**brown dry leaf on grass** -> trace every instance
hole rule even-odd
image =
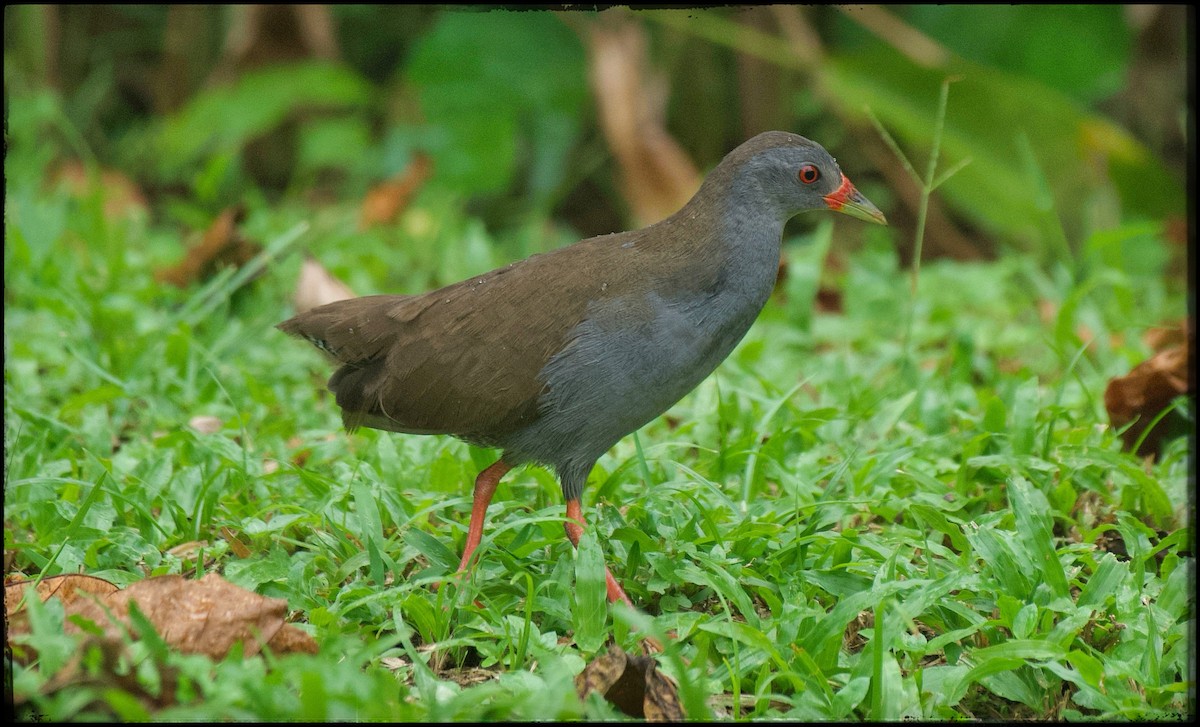
[[[433,172],[432,158],[423,153],[417,153],[404,171],[395,177],[379,184],[368,191],[360,206],[360,229],[367,229],[373,226],[394,221],[409,204],[416,193]],[[325,304],[357,297],[355,293],[343,282],[334,276],[313,258],[307,257],[302,264],[293,299],[296,315]]]
[[[198,415],[191,418],[188,423],[189,427],[198,433],[207,435],[216,433],[222,430],[223,424],[222,420],[216,416],[208,415]]]
[[[103,199],[103,210],[105,218],[112,220],[136,214],[146,214],[148,210],[148,203],[139,186],[125,174],[111,169],[100,169],[91,175],[86,165],[77,160],[67,160],[60,165],[51,173],[51,185],[64,187],[71,195],[78,197],[86,197],[98,189]]]
[[[614,644],[609,646],[608,652],[589,663],[575,679],[576,690],[582,701],[592,690],[600,693],[623,713],[650,721],[682,721],[685,717],[678,695],[678,687],[657,669],[657,664],[651,656],[635,656],[628,654]]]
[[[344,283],[338,279],[312,258],[306,257],[302,264],[297,281],[293,299],[296,316],[313,308],[333,302],[356,297],[355,293]]]
[[[1190,321],[1173,329],[1150,329],[1145,340],[1157,351],[1151,358],[1135,367],[1128,375],[1110,380],[1104,394],[1105,406],[1114,428],[1128,427],[1121,435],[1126,449],[1133,449],[1148,427],[1171,403],[1176,397],[1189,395],[1189,356],[1191,325]],[[1164,442],[1187,432],[1188,424],[1178,412],[1170,412],[1147,434],[1136,452],[1139,456],[1158,455]]]
[[[128,628],[130,603],[134,602],[168,646],[183,652],[204,654],[216,659],[223,658],[236,643],[242,643],[245,656],[257,654],[265,645],[277,654],[294,651],[317,653],[316,642],[304,632],[286,623],[287,602],[283,599],[268,598],[231,584],[215,573],[210,573],[197,581],[174,575],[150,578],[121,589],[101,579],[79,575],[57,576],[44,579],[38,584],[37,595],[42,601],[56,595],[62,601],[67,619],[64,624],[66,634],[81,633],[73,618],[77,616],[95,623],[102,633],[102,640],[120,641]],[[28,633],[29,625],[22,612],[12,612],[33,581],[6,583],[5,597],[10,636]]]
[[[220,268],[228,266],[239,267],[245,264],[261,251],[261,246],[244,238],[237,229],[244,217],[244,209],[239,205],[225,209],[204,233],[199,242],[188,248],[183,259],[175,266],[160,269],[155,274],[156,280],[183,288],[212,275]]]
[[[101,597],[105,597],[119,590],[117,586],[103,579],[85,575],[72,574],[47,578],[37,583],[35,592],[40,601],[45,601],[52,597],[58,597],[65,604],[70,603],[85,594]],[[24,579],[5,582],[5,611],[11,618],[14,614],[32,581]]]
[[[416,192],[432,173],[433,169],[432,160],[427,154],[417,153],[411,163],[398,175],[373,187],[364,197],[360,210],[360,229],[366,229],[378,224],[392,222],[408,206]]]
[[[42,600],[57,596],[65,610],[64,633],[80,634],[79,620],[90,621],[101,631],[97,636],[90,628],[71,659],[39,689],[45,695],[87,686],[118,690],[138,701],[147,712],[168,707],[176,702],[178,670],[168,663],[156,664],[158,688],[147,688],[129,662],[131,656],[125,645],[126,632],[136,639],[139,631],[129,628],[130,605],[133,601],[168,646],[182,652],[205,654],[215,659],[223,657],[236,643],[242,643],[246,656],[259,652],[264,643],[275,653],[317,653],[316,643],[306,633],[284,622],[287,602],[282,599],[268,599],[230,584],[214,573],[197,581],[177,576],[162,576],[138,582],[123,590],[102,579],[77,574],[44,578],[31,593],[32,580],[5,581],[5,598],[10,654],[22,662],[33,659],[36,646],[21,639],[31,631],[26,610],[16,610],[27,594]],[[101,697],[87,706],[98,713],[112,713],[111,705]],[[13,707],[23,707],[29,700],[24,697],[14,700]]]
[[[623,193],[639,227],[660,221],[681,208],[700,187],[701,177],[695,165],[680,145],[665,129],[667,86],[664,78],[651,72],[647,58],[645,29],[630,19],[616,19],[612,22],[599,22],[585,26],[590,62],[589,74],[603,132],[619,166]]]

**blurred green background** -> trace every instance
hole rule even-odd
[[[798,215],[785,237],[781,282],[752,332],[723,368],[671,413],[626,439],[599,463],[588,491],[589,519],[626,586],[688,661],[662,662],[698,702],[709,695],[718,715],[800,719],[1136,719],[1178,717],[1193,692],[1191,444],[1172,435],[1155,462],[1121,452],[1104,387],[1170,341],[1185,346],[1190,10],[1184,6],[746,6],[690,10],[474,11],[431,6],[36,6],[5,7],[5,575],[87,574],[124,586],[149,576],[216,572],[248,590],[287,599],[301,625],[321,641],[321,654],[264,661],[236,655],[214,664],[162,655],[138,663],[139,680],[158,684],[154,661],[182,669],[187,685],[139,703],[124,692],[133,682],[69,681],[78,645],[62,633],[62,615],[35,623],[36,666],[14,665],[16,696],[35,703],[28,719],[419,721],[617,717],[598,699],[576,699],[572,678],[612,635],[628,649],[632,634],[587,602],[561,536],[561,495],[551,473],[530,467],[497,496],[484,571],[451,611],[429,582],[454,566],[471,503],[468,484],[491,455],[447,438],[338,433],[339,412],[323,387],[330,368],[305,344],[271,328],[299,305],[300,248],[359,294],[422,292],[593,235],[644,225],[690,195],[696,181],[740,142],[768,128],[818,140],[887,217],[889,228],[832,215]],[[174,266],[212,241],[241,254],[241,268],[186,277]],[[912,288],[900,266],[912,263],[930,149],[939,148],[938,173],[958,170],[933,192]],[[481,667],[495,680],[457,690],[456,667]],[[1171,389],[1179,431],[1195,430],[1191,407]],[[939,97],[951,79],[939,147]],[[918,173],[911,173],[880,131],[890,135]]]
[[[1070,255],[1095,231],[1146,219],[1165,226],[1181,244],[1186,160],[1186,8],[1179,6],[903,6],[850,8],[770,6],[713,9],[582,12],[477,12],[433,6],[19,6],[5,9],[5,83],[10,175],[46,175],[63,158],[75,158],[126,174],[147,199],[154,221],[199,228],[233,202],[263,205],[304,197],[305,202],[359,199],[372,184],[401,172],[418,150],[432,155],[435,171],[427,186],[468,199],[469,211],[502,228],[552,216],[586,236],[631,227],[630,205],[615,183],[610,139],[599,127],[595,86],[589,83],[596,31],[622,26],[645,42],[644,56],[632,60],[652,109],[662,107],[662,124],[702,172],[748,136],[775,127],[820,140],[903,233],[912,231],[917,190],[869,120],[873,113],[923,172],[941,81],[953,77],[942,152],[942,165],[967,164],[938,192],[927,231],[926,254],[970,259],[1018,249],[1049,259]]]

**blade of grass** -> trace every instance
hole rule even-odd
[[[576,586],[573,616],[576,643],[584,653],[596,653],[604,644],[607,611],[606,604],[605,566],[602,551],[593,528],[584,531],[576,551]]]
[[[650,485],[652,479],[645,454],[638,432],[634,431],[633,436],[636,451],[636,455],[640,471],[646,486]]]
[[[40,570],[31,587],[25,591],[26,595],[36,591],[37,587],[48,574],[52,566],[78,532],[87,513],[96,502],[103,490],[102,485],[104,478],[110,476],[105,470],[96,484],[62,478],[52,478],[57,480],[91,487],[72,519],[63,532],[61,542],[44,566]],[[21,483],[11,483],[15,485]]]
[[[759,453],[764,443],[764,437],[759,436],[754,439],[755,444],[748,454],[742,482],[740,508],[742,512],[746,513],[751,494],[751,489],[757,473],[757,466]],[[756,432],[766,432],[768,424],[791,398],[795,393],[810,383],[812,377],[807,377],[797,383],[782,396],[775,400],[756,425]]]
[[[902,365],[910,366],[911,340],[912,326],[914,322],[923,246],[923,240],[928,214],[929,199],[933,191],[969,163],[969,159],[961,160],[940,176],[936,175],[945,123],[950,84],[958,79],[949,77],[943,80],[940,92],[929,156],[924,177],[919,176],[896,142],[869,107],[865,111],[884,141],[898,157],[904,167],[920,188],[920,193],[910,283],[911,300],[906,312],[902,348],[903,354]]]
[[[1040,566],[1041,579],[1050,586],[1055,597],[1069,598],[1069,587],[1065,572],[1054,547],[1050,505],[1043,493],[1021,477],[1013,477],[1008,484],[1010,501],[1017,521],[1018,533],[1023,534],[1018,542],[1024,546],[1030,558]]]
[[[182,307],[167,321],[166,330],[173,329],[178,323],[182,322],[189,326],[194,325],[211,314],[238,289],[262,271],[271,262],[282,256],[310,227],[307,222],[301,221],[273,240],[257,255],[244,265],[235,271],[223,270],[192,295]]]
[[[354,498],[362,537],[365,542],[369,558],[371,578],[378,584],[384,584],[386,575],[385,558],[382,545],[383,532],[381,516],[374,497],[364,482],[358,481],[353,486]]]
[[[883,672],[884,656],[885,652],[883,639],[884,633],[884,602],[879,602],[873,610],[874,622],[872,645],[872,672],[871,711],[872,719],[882,721],[884,717],[885,704],[883,683],[884,677]]]

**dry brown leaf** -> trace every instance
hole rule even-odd
[[[855,618],[848,623],[843,636],[843,648],[850,653],[859,653],[865,646],[868,640],[860,634],[864,631],[870,632],[874,625],[874,611],[861,611]]]
[[[423,153],[417,153],[411,163],[399,175],[372,188],[364,198],[360,210],[360,229],[366,229],[378,224],[392,222],[406,208],[417,191],[433,172],[432,158]]]
[[[236,643],[243,643],[246,656],[257,654],[266,642],[278,653],[289,651],[316,652],[316,644],[310,636],[286,622],[287,600],[265,597],[230,583],[217,574],[211,573],[197,581],[175,575],[155,577],[135,583],[122,590],[104,580],[86,576],[63,576],[44,579],[37,588],[42,601],[54,595],[62,600],[67,618],[64,627],[65,633],[77,633],[81,630],[70,617],[77,616],[94,622],[101,630],[105,639],[120,640],[128,625],[129,604],[133,601],[168,645],[182,652],[205,654],[215,659],[223,658]],[[6,585],[6,607],[10,608],[18,602],[31,581]],[[10,622],[10,633],[23,633]]]
[[[1126,449],[1133,448],[1146,429],[1177,396],[1189,395],[1189,373],[1190,323],[1183,327],[1183,342],[1165,346],[1149,359],[1135,367],[1128,375],[1110,380],[1105,391],[1105,406],[1113,426],[1119,428],[1130,425],[1121,435]],[[1142,456],[1160,453],[1163,442],[1187,432],[1187,424],[1177,412],[1170,412],[1145,437],[1135,454]],[[1160,341],[1170,340],[1170,336],[1155,334]]]
[[[306,632],[290,624],[284,624],[267,643],[268,648],[275,654],[293,653],[298,652],[312,654],[318,653],[318,647],[316,641]]]
[[[66,605],[73,603],[80,595],[87,594],[103,597],[119,590],[117,586],[105,580],[91,576],[74,574],[46,577],[36,584],[36,592],[39,600],[43,601],[56,596]],[[5,583],[5,611],[11,616],[21,601],[27,588],[36,582],[31,579]]]
[[[95,622],[109,637],[119,637],[128,621],[129,604],[132,600],[169,645],[186,653],[200,653],[221,659],[235,643],[243,642],[245,655],[253,655],[282,628],[286,614],[286,600],[267,598],[229,583],[216,574],[210,573],[198,581],[176,576],[161,576],[138,582],[99,601],[83,602],[76,613]],[[78,629],[68,622],[67,633]],[[110,619],[120,622],[119,626]]]
[[[344,283],[335,277],[316,261],[307,257],[302,264],[294,295],[294,307],[297,315],[325,304],[356,297],[355,293]]]
[[[201,553],[205,549],[209,547],[208,541],[202,540],[197,541],[189,541],[170,548],[167,552],[171,555],[181,559],[186,559],[194,557]]]
[[[160,689],[148,691],[128,668],[124,637],[127,632],[137,639],[137,631],[128,629],[130,602],[134,602],[168,646],[182,652],[204,654],[216,659],[223,658],[235,644],[242,643],[246,656],[259,653],[264,642],[274,653],[317,653],[317,643],[303,631],[284,622],[287,612],[286,600],[264,597],[229,583],[213,572],[198,581],[176,576],[155,577],[134,584],[123,590],[104,580],[87,576],[61,576],[44,579],[36,590],[42,601],[54,595],[62,600],[66,617],[64,633],[81,633],[77,620],[91,620],[101,631],[101,636],[90,635],[75,655],[41,690],[44,695],[85,685],[115,687],[136,697],[147,709],[164,708],[175,702],[176,670],[166,665],[159,665]],[[27,618],[12,618],[11,609],[33,581],[6,583],[6,606],[10,611],[8,636],[29,633]],[[82,655],[94,646],[100,648],[101,660],[84,670]],[[32,657],[29,644],[8,642],[15,659]],[[107,707],[99,702],[96,707],[102,711]]]
[[[242,539],[238,534],[226,526],[220,528],[221,537],[228,543],[230,549],[237,558],[242,559],[250,557],[252,553],[251,549]]]
[[[1164,238],[1178,247],[1187,248],[1189,239],[1189,229],[1187,219],[1183,217],[1176,216],[1167,218],[1164,230]]]
[[[667,132],[665,123],[667,94],[665,79],[649,71],[646,49],[647,42],[644,29],[631,19],[614,17],[613,22],[597,22],[586,27],[590,62],[590,79],[604,135],[618,163],[624,196],[639,227],[662,220],[680,209],[698,189],[702,180],[695,165],[675,139]]]
[[[392,672],[411,667],[411,662],[401,657],[382,657],[380,660],[380,665]]]
[[[478,667],[464,667],[462,668],[452,668],[441,671],[438,676],[443,679],[454,682],[461,687],[469,687],[499,678],[500,672]]]
[[[1045,324],[1053,324],[1058,315],[1058,307],[1056,303],[1047,299],[1038,299],[1036,302],[1036,307],[1038,311],[1040,321]]]
[[[714,712],[714,721],[726,721],[738,717],[744,718],[755,711],[764,697],[753,694],[739,694],[736,700],[733,694],[729,693],[712,694],[708,699],[708,705]],[[771,707],[782,712],[789,708],[790,702],[772,699],[767,701]]]
[[[818,311],[825,313],[829,313],[840,314],[844,312],[843,294],[841,290],[829,287],[820,286],[816,294],[815,304]]]
[[[620,711],[633,717],[644,718],[648,721],[682,721],[685,716],[679,700],[677,686],[657,669],[657,664],[651,656],[632,656],[612,643],[607,653],[594,659],[575,679],[576,690],[581,700],[593,691],[599,692]]]
[[[136,214],[146,214],[148,209],[146,198],[136,183],[123,173],[110,169],[99,169],[94,178],[90,176],[87,168],[81,161],[70,160],[63,163],[52,173],[51,184],[64,186],[70,194],[77,197],[84,197],[91,194],[98,186],[103,198],[103,210],[105,218],[113,220]]]
[[[1151,327],[1144,333],[1142,340],[1152,351],[1159,352],[1171,346],[1179,346],[1187,343],[1186,321],[1177,325],[1171,326]]]
[[[191,418],[188,423],[188,426],[200,434],[213,434],[220,431],[223,425],[222,421],[218,417],[209,415],[198,415]]]
[[[211,276],[218,268],[229,266],[239,267],[250,261],[261,250],[260,246],[242,237],[237,228],[244,216],[244,209],[239,205],[224,210],[204,233],[200,241],[187,250],[183,260],[174,266],[158,270],[155,274],[156,280],[182,288]]]
[[[36,647],[31,644],[14,643],[13,636],[22,636],[30,632],[28,613],[24,608],[18,609],[29,588],[37,583],[33,596],[43,602],[52,597],[61,599],[68,617],[76,603],[89,597],[106,597],[118,591],[117,586],[103,579],[79,574],[67,574],[45,578],[38,582],[32,579],[8,580],[5,585],[5,602],[7,647],[11,650],[13,658],[20,663],[29,663],[36,658]]]

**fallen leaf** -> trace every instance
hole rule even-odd
[[[761,695],[749,694],[739,694],[736,700],[733,694],[728,693],[714,694],[708,698],[708,705],[714,712],[714,721],[721,721],[731,720],[737,717],[745,718],[756,710],[763,699]],[[771,707],[781,712],[785,711],[791,706],[790,702],[773,699],[766,700]]]
[[[287,613],[287,600],[265,597],[230,583],[217,574],[211,573],[198,580],[185,579],[181,576],[162,576],[140,581],[99,601],[82,601],[75,613],[94,622],[110,637],[120,637],[121,627],[127,623],[130,601],[134,602],[168,645],[185,653],[201,653],[216,659],[223,658],[236,643],[242,642],[245,656],[254,655],[282,629],[299,630],[284,623]],[[315,643],[309,637],[295,642],[305,644],[299,650],[315,652]],[[70,624],[66,629],[69,634],[77,628]]]
[[[864,630],[868,632],[874,625],[874,611],[861,611],[855,618],[848,623],[843,635],[843,648],[850,653],[859,653],[866,645],[867,639],[860,634]]]
[[[423,153],[417,153],[411,163],[399,175],[372,188],[364,198],[360,210],[360,229],[366,229],[378,224],[394,221],[399,214],[407,207],[416,192],[431,174],[433,167],[431,157]]]
[[[173,547],[166,551],[170,554],[181,559],[185,559],[194,557],[210,546],[208,541],[201,540],[199,541],[189,541]]]
[[[356,297],[355,293],[344,283],[335,277],[316,261],[306,257],[302,264],[293,299],[296,315],[325,304]]]
[[[289,624],[285,624],[267,641],[267,646],[273,654],[297,653],[318,654],[318,647],[314,639],[306,632]]]
[[[477,667],[464,667],[447,669],[440,672],[438,676],[443,679],[454,682],[461,687],[469,687],[499,678],[499,672]]]
[[[217,417],[209,415],[198,415],[189,420],[188,426],[197,432],[203,434],[213,434],[220,431],[223,425],[222,421]]]
[[[175,703],[179,669],[164,663],[155,664],[157,682],[154,689],[147,689],[138,670],[130,670],[125,634],[138,639],[138,630],[129,628],[130,603],[134,603],[169,647],[183,652],[204,654],[219,660],[240,642],[247,657],[260,651],[264,643],[275,653],[317,653],[316,643],[308,634],[284,621],[287,614],[286,600],[264,597],[229,583],[213,572],[198,580],[171,575],[147,579],[122,590],[102,579],[77,575],[44,578],[35,590],[41,600],[57,596],[62,602],[65,614],[64,633],[81,633],[80,620],[92,621],[100,631],[99,635],[89,628],[72,658],[39,689],[43,696],[87,686],[116,689],[137,700],[147,710],[163,709]],[[27,639],[11,640],[30,632],[24,610],[13,615],[11,611],[35,581],[6,582],[5,602],[9,611],[8,646],[15,660],[33,658],[34,647]],[[104,713],[109,706],[101,699],[91,707]],[[29,701],[22,696],[17,704]]]
[[[228,544],[235,557],[242,559],[249,558],[252,552],[248,544],[236,533],[225,525],[220,528],[221,536]]]
[[[43,578],[36,586],[36,593],[39,600],[44,601],[52,597],[57,597],[66,605],[73,603],[81,594],[89,594],[103,597],[119,590],[117,586],[103,579],[79,574],[68,574]],[[27,589],[37,581],[27,579],[21,579],[5,584],[5,610],[9,615],[14,614]]]
[[[1182,321],[1179,325],[1151,327],[1143,334],[1142,341],[1153,351],[1158,352],[1172,346],[1179,346],[1187,343],[1187,323]]]
[[[246,656],[257,654],[267,643],[276,653],[295,652],[316,653],[316,642],[305,632],[285,622],[287,611],[287,600],[265,597],[230,583],[217,574],[210,573],[198,580],[173,575],[150,578],[120,589],[101,579],[84,576],[63,576],[44,579],[36,589],[42,601],[54,595],[62,600],[66,616],[64,631],[69,634],[81,632],[77,619],[90,620],[101,630],[103,640],[121,641],[129,625],[129,604],[134,601],[168,646],[182,652],[205,654],[215,659],[223,658],[235,644],[241,643]],[[17,604],[33,580],[6,584],[5,602]],[[10,635],[28,632],[28,623],[10,621]]]
[[[146,198],[136,183],[123,173],[109,169],[100,169],[92,175],[84,163],[77,160],[69,160],[61,164],[51,175],[51,184],[65,188],[74,197],[86,197],[98,188],[103,200],[103,212],[106,219],[113,220],[137,214],[146,214],[148,210]]]
[[[698,169],[681,146],[666,130],[667,85],[664,76],[650,72],[646,49],[647,41],[645,29],[629,17],[614,17],[587,25],[586,37],[590,60],[589,75],[603,133],[618,164],[623,194],[639,227],[661,220],[679,210],[699,188],[701,179]]]
[[[230,266],[239,267],[250,261],[261,250],[260,246],[242,237],[237,228],[244,216],[244,209],[239,205],[225,209],[204,233],[199,242],[188,248],[182,261],[174,266],[158,270],[155,274],[156,280],[182,288],[209,277],[222,267]]]
[[[817,310],[826,313],[834,313],[839,314],[844,312],[843,295],[841,290],[823,286],[818,289],[815,302]]]
[[[1058,305],[1053,301],[1044,298],[1036,300],[1036,306],[1041,322],[1045,324],[1053,324],[1058,316]]]
[[[400,657],[382,657],[380,660],[380,665],[391,671],[398,671],[401,669],[407,668],[411,665],[409,661]]]
[[[1125,448],[1132,449],[1152,422],[1167,408],[1176,397],[1189,395],[1189,371],[1190,323],[1183,326],[1183,342],[1167,345],[1147,360],[1137,366],[1128,375],[1110,380],[1105,390],[1104,401],[1112,425],[1116,428],[1128,427],[1121,435]],[[1188,431],[1188,424],[1178,412],[1173,411],[1165,415],[1145,437],[1135,451],[1140,456],[1158,454],[1165,441],[1184,434]],[[1173,337],[1159,333],[1155,336],[1161,341],[1170,341]]]
[[[1189,226],[1186,218],[1178,216],[1174,216],[1167,219],[1164,229],[1164,237],[1170,242],[1177,247],[1184,248],[1188,247],[1189,235]]]
[[[599,692],[608,701],[625,714],[650,721],[681,721],[685,717],[679,699],[677,686],[657,669],[657,663],[651,656],[631,656],[612,643],[607,653],[594,659],[574,680],[579,699],[583,700],[593,691]]]

